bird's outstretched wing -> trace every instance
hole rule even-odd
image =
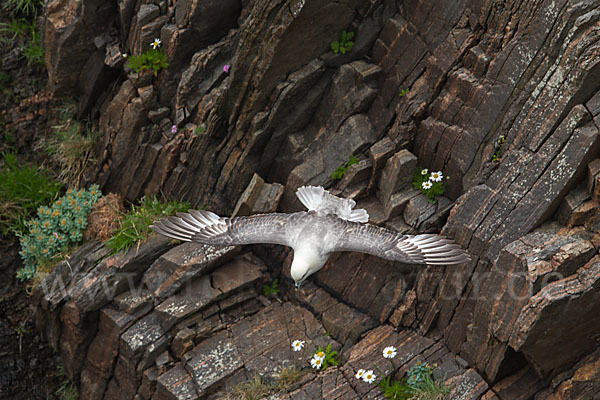
[[[332,214],[349,221],[364,223],[368,222],[369,216],[366,210],[362,209],[353,209],[356,204],[354,200],[342,198],[332,195],[321,186],[303,186],[297,189],[296,195],[303,205],[310,211],[315,211],[322,215]]]
[[[191,241],[215,245],[240,245],[262,243],[278,244],[290,246],[290,241],[294,240],[295,223],[305,212],[289,214],[275,213],[254,215],[245,217],[223,218],[209,211],[190,210],[186,213],[179,213],[175,216],[167,217],[155,222],[151,227],[155,232],[171,238],[186,241]]]
[[[459,264],[470,260],[468,253],[451,240],[435,234],[403,235],[393,231],[370,224],[359,224],[330,216],[329,221],[333,228],[326,242],[326,248],[328,252],[341,251],[352,251],[366,253],[390,260],[414,264],[442,265]]]

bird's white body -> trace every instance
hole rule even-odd
[[[299,199],[310,211],[287,214],[276,213],[234,218],[222,218],[212,212],[191,210],[187,213],[178,213],[178,217],[169,217],[156,222],[152,227],[156,232],[172,238],[216,245],[235,245],[257,243],[271,243],[289,246],[295,251],[290,273],[297,287],[309,276],[321,269],[333,251],[355,251],[367,253],[390,260],[416,264],[446,265],[466,262],[470,260],[468,254],[452,241],[437,235],[428,234],[418,235],[404,235],[366,223],[369,219],[365,209],[354,209],[355,203],[352,199],[343,199],[332,195],[321,187],[308,186],[299,188],[297,194]]]

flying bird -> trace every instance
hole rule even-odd
[[[178,212],[176,216],[167,217],[155,222],[151,227],[154,231],[170,238],[213,245],[240,245],[264,243],[284,245],[293,248],[294,256],[290,272],[297,288],[312,274],[318,271],[323,267],[332,252],[351,251],[367,253],[389,260],[412,264],[445,265],[458,264],[470,261],[468,253],[451,240],[435,234],[405,235],[380,227],[368,223],[369,215],[365,209],[355,209],[355,200],[342,198],[332,195],[321,186],[304,186],[297,189],[296,196],[309,211],[290,213],[272,213],[230,218],[222,217],[208,211],[190,210],[186,213]]]

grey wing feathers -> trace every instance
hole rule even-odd
[[[325,215],[329,214],[336,215],[345,220],[364,223],[368,222],[369,216],[366,210],[362,209],[354,209],[355,201],[351,199],[340,198],[331,194],[321,186],[303,186],[298,188],[296,193],[298,198],[305,207],[310,211],[316,211],[321,215]]]
[[[294,218],[294,214],[283,214],[277,213],[253,215],[248,217],[222,218],[212,212],[191,210],[186,213],[179,213],[175,216],[167,217],[155,222],[151,227],[154,231],[168,237],[185,241],[192,241],[215,245],[240,245],[258,243],[265,243],[289,245],[287,232],[289,220]]]
[[[390,260],[415,264],[444,265],[459,264],[470,260],[468,253],[451,240],[434,234],[410,235],[404,235],[369,224],[363,225],[337,219],[337,235],[330,245],[329,251],[354,251],[367,253]]]

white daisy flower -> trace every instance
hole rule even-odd
[[[383,349],[383,357],[386,358],[393,358],[396,356],[397,352],[395,347],[393,346],[389,346]]]
[[[372,370],[367,370],[362,377],[363,380],[368,383],[372,383],[376,379],[376,375],[374,374]]]
[[[429,189],[433,186],[432,185],[431,181],[427,181],[422,183],[422,188],[425,189]]]
[[[320,369],[322,366],[322,361],[324,361],[320,358],[315,356],[311,360],[311,364],[312,368],[315,368]]]
[[[361,379],[366,371],[364,369],[360,369],[356,372],[355,377],[357,379]]]
[[[304,346],[305,342],[301,340],[296,340],[292,342],[292,347],[293,351],[300,351]]]
[[[158,48],[161,44],[161,40],[159,38],[155,38],[155,40],[150,44],[153,48],[154,49]]]
[[[325,355],[324,352],[320,351],[316,353],[315,353],[314,357],[319,359],[324,360]]]
[[[421,175],[427,175],[428,173],[428,169],[422,169],[421,171]]]
[[[443,176],[441,171],[437,171],[432,173],[429,179],[432,181],[438,182],[442,181]]]

